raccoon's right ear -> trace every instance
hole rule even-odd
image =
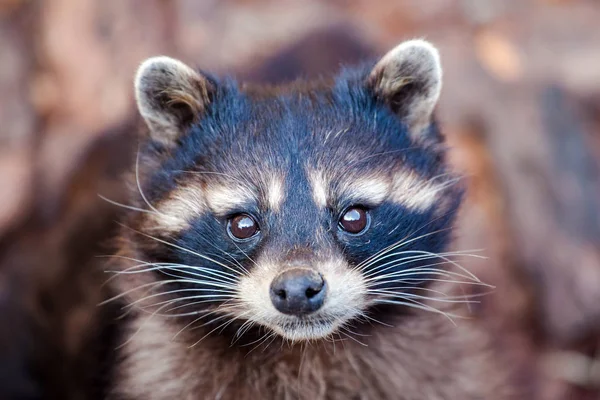
[[[214,91],[214,85],[205,77],[180,61],[167,57],[162,56],[151,58],[143,62],[138,69],[135,80],[135,92],[136,100],[139,111],[149,128],[151,138],[169,147],[173,146],[188,127],[199,119],[210,101],[211,95]]]
[[[408,126],[410,135],[417,141],[424,139],[427,128],[431,123],[432,115],[440,94],[442,83],[442,70],[438,51],[434,46],[423,40],[411,40],[402,43],[387,53],[374,67],[367,78],[367,85],[379,99],[388,105]]]

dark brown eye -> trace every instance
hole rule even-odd
[[[364,208],[359,206],[355,206],[347,209],[340,218],[339,223],[340,228],[347,232],[354,234],[357,234],[365,230],[368,224],[368,216],[367,212]]]
[[[248,239],[258,233],[259,229],[258,224],[252,217],[247,214],[238,214],[230,219],[228,225],[228,229],[231,236],[235,239],[241,240]]]

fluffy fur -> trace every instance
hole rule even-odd
[[[463,320],[456,327],[443,318],[413,315],[388,320],[394,327],[377,327],[369,331],[369,336],[353,336],[358,342],[343,336],[335,342],[321,341],[294,345],[279,342],[241,347],[231,346],[231,339],[222,334],[207,336],[199,346],[188,347],[200,338],[196,331],[173,338],[180,329],[167,321],[154,319],[142,326],[144,318],[133,318],[127,329],[128,333],[138,332],[136,338],[121,350],[122,363],[119,367],[117,384],[111,397],[117,399],[257,399],[408,399],[412,400],[485,399],[508,399],[515,394],[508,391],[502,363],[488,348],[489,338]]]
[[[271,87],[258,87],[195,72],[180,62],[163,57],[146,61],[140,68],[136,82],[138,106],[151,131],[140,151],[132,181],[132,211],[124,222],[112,287],[125,312],[118,324],[119,349],[114,355],[111,383],[104,389],[109,399],[250,399],[254,398],[351,399],[503,399],[503,373],[497,373],[485,335],[463,319],[454,324],[449,313],[463,314],[460,282],[478,285],[478,280],[460,269],[450,270],[453,254],[447,253],[451,229],[463,192],[446,164],[444,142],[432,115],[441,87],[441,69],[436,48],[420,40],[400,44],[377,63],[343,71],[333,78]],[[308,316],[284,315],[273,306],[269,296],[269,283],[284,270],[297,267],[317,270],[327,282],[327,296],[322,307]],[[357,234],[346,233],[337,223],[349,207],[365,208],[369,221],[365,230]],[[241,213],[252,216],[260,228],[254,236],[240,241],[228,234],[232,217]]]

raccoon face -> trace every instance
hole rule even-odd
[[[383,304],[402,307],[422,305],[418,291],[440,274],[450,226],[462,194],[446,167],[441,136],[431,117],[441,89],[441,71],[437,50],[424,41],[411,41],[400,44],[373,66],[345,70],[330,81],[291,84],[285,87],[255,88],[194,71],[180,62],[166,57],[152,58],[141,64],[136,80],[136,96],[139,109],[149,128],[150,137],[141,150],[134,197],[142,213],[132,213],[127,224],[133,229],[126,235],[140,264],[122,272],[145,275],[147,283],[127,292],[132,303],[161,315],[191,317],[185,326],[214,326],[215,333],[229,326],[237,326],[236,335],[242,335],[253,326],[263,327],[293,341],[325,338],[350,323],[366,318]]]

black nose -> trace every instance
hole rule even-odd
[[[323,304],[326,292],[326,284],[321,274],[311,269],[303,268],[294,268],[285,271],[278,275],[272,282],[270,286],[270,295],[272,302],[276,309],[283,313],[299,316],[313,312],[319,309]]]

